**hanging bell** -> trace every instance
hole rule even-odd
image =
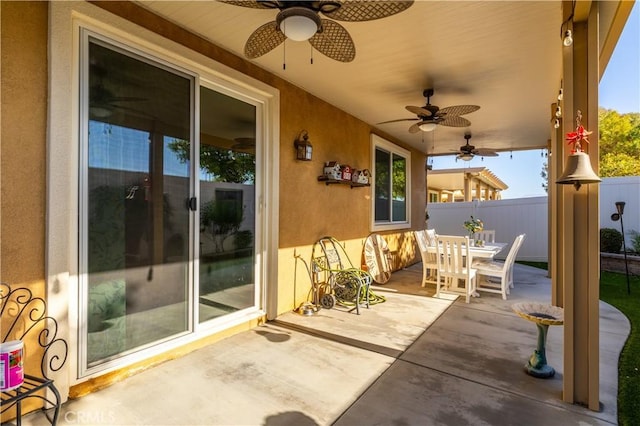
[[[584,152],[576,152],[568,156],[564,174],[555,182],[558,184],[573,184],[576,188],[577,191],[582,184],[598,183],[602,181],[595,173],[591,167],[590,160],[588,154]]]

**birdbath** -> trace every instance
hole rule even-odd
[[[546,339],[549,325],[563,325],[564,313],[562,308],[546,304],[530,302],[512,304],[513,311],[523,318],[535,323],[538,330],[537,347],[525,366],[525,371],[532,376],[539,378],[549,378],[554,376],[555,372],[554,368],[547,364],[545,349]]]

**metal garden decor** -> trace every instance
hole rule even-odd
[[[626,245],[624,235],[624,231],[623,218],[624,208],[626,203],[622,201],[615,202],[617,212],[611,215],[611,220],[616,221],[620,220],[621,224],[621,231],[623,238],[622,237],[623,243],[623,251],[625,263],[626,276],[627,284],[627,291],[630,295],[630,286],[628,265]]]

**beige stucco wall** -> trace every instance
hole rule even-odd
[[[14,287],[25,287],[31,290],[35,296],[45,296],[45,281],[44,277],[46,168],[47,54],[47,35],[48,7],[46,2],[4,2],[0,3],[1,31],[0,37],[1,53],[0,85],[1,89],[0,107],[1,113],[0,140],[0,280]],[[36,342],[38,329],[34,329],[25,339],[25,371],[39,375],[41,352]],[[25,401],[23,410],[27,411],[39,405],[36,401]],[[6,330],[10,315],[3,315],[0,330]],[[13,416],[13,411],[2,413],[2,421]],[[10,336],[7,340],[13,340],[17,336]]]
[[[48,15],[46,2],[0,2],[2,23],[1,32],[1,99],[2,117],[0,155],[1,202],[0,207],[1,226],[0,255],[1,266],[0,279],[13,285],[44,286],[45,200],[46,178],[45,158],[46,154],[47,65],[47,25]]]

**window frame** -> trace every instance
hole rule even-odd
[[[380,231],[406,229],[410,228],[411,224],[411,152],[377,135],[371,134],[371,169],[373,172],[371,200],[371,232]],[[390,160],[390,164],[392,164],[394,156],[401,157],[405,160],[405,219],[401,221],[394,221],[392,211],[390,211],[389,221],[376,221],[376,160],[376,150],[381,150],[391,154]],[[391,182],[392,187],[394,182]],[[390,207],[393,207],[391,202]]]

